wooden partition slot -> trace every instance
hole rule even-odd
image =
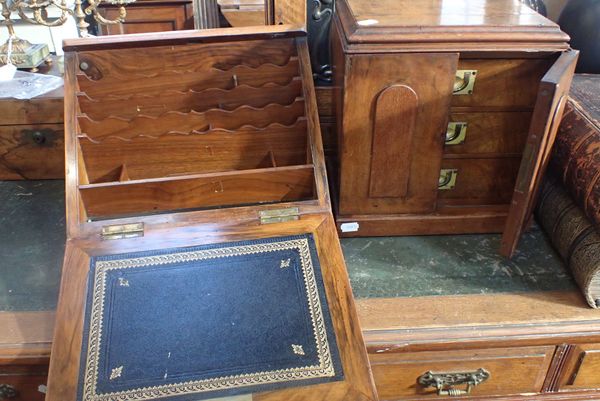
[[[244,105],[261,108],[271,104],[289,105],[302,96],[302,84],[300,78],[295,78],[287,84],[268,83],[261,87],[254,87],[246,85],[240,85],[231,89],[210,88],[199,92],[192,90],[185,91],[167,90],[156,93],[136,93],[119,97],[110,97],[103,99],[93,99],[83,92],[77,95],[81,111],[94,120],[101,120],[112,116],[116,117],[131,118],[139,115],[143,115],[156,117],[168,111],[188,112],[193,111],[202,112],[213,108],[231,111]]]
[[[99,143],[95,143],[86,138],[80,138],[80,144],[87,169],[90,183],[96,183],[117,180],[120,173],[120,166],[124,164],[131,179],[155,178],[178,174],[204,173],[222,171],[243,170],[267,167],[299,165],[305,164],[307,143],[307,123],[305,119],[301,119],[290,127],[274,125],[261,130],[251,129],[236,131],[214,130],[206,133],[185,135],[175,133],[156,138],[148,137],[140,137],[130,141],[125,141],[112,136]],[[276,165],[272,165],[270,151],[273,155]]]
[[[314,169],[312,165],[297,166],[272,168],[221,173],[181,176],[182,177],[82,185],[79,189],[89,218],[94,219],[187,209],[222,207],[275,202],[296,201],[314,198]]]
[[[77,75],[80,91],[84,92],[90,97],[95,99],[111,95],[127,95],[134,93],[163,92],[167,90],[187,91],[189,90],[200,91],[213,88],[232,89],[237,86],[244,85],[259,87],[272,83],[283,85],[289,84],[299,73],[299,64],[297,59],[293,59],[283,66],[271,64],[265,64],[255,67],[240,65],[227,70],[212,69],[205,71],[176,71],[166,70],[145,75],[141,73],[133,74],[126,79],[113,79],[98,73],[98,78],[94,79],[94,74],[86,75],[80,71]],[[88,71],[93,68],[90,61],[86,63],[79,63],[86,66]]]
[[[244,128],[265,128],[272,124],[292,125],[296,123],[299,118],[305,116],[305,103],[303,99],[298,99],[289,105],[270,104],[261,109],[248,106],[242,106],[232,111],[213,109],[198,113],[193,111],[188,113],[170,111],[158,117],[139,116],[129,119],[116,117],[112,117],[97,121],[84,115],[77,118],[81,129],[81,134],[96,142],[100,142],[110,137],[117,137],[125,141],[141,137],[157,137],[171,133],[191,134],[195,132],[200,133],[214,129],[237,130]]]
[[[173,46],[165,46],[113,49],[109,51],[99,50],[78,52],[79,63],[86,62],[90,68],[88,74],[92,78],[101,78],[117,82],[125,82],[135,76],[148,76],[165,71],[174,71],[187,72],[194,71],[204,73],[212,69],[228,70],[236,66],[242,65],[253,67],[269,64],[280,66],[287,64],[292,59],[298,56],[294,39],[287,38],[272,40],[253,40],[234,42],[216,43],[201,43]]]

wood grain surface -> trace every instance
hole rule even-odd
[[[343,85],[342,128],[338,128],[340,155],[339,213],[343,215],[354,214],[424,213],[434,211],[437,194],[437,188],[443,145],[442,133],[446,132],[448,111],[458,54],[392,54],[379,56],[353,56],[348,59],[343,83],[337,81],[335,85]],[[375,108],[377,96],[386,88],[393,85],[403,85],[415,93],[417,97],[409,102],[414,107],[416,99],[418,106],[410,150],[398,153],[400,147],[393,147],[386,141],[389,147],[387,159],[392,158],[402,159],[403,168],[397,169],[373,164],[374,150],[378,148],[374,138],[374,131],[382,123],[381,129],[397,128],[398,120],[388,121],[392,115],[380,112]],[[389,180],[389,176],[394,175],[389,185],[408,179],[408,197],[371,197],[369,193],[371,176],[381,175],[380,180]],[[410,161],[406,160],[407,153],[411,155]],[[412,118],[408,111],[406,117]],[[430,85],[433,80],[437,85]],[[407,192],[401,189],[399,193]]]
[[[412,88],[404,85],[392,85],[382,90],[375,102],[373,137],[369,185],[369,197],[398,197],[403,198],[407,196],[410,175],[411,153],[419,100],[417,95]],[[395,173],[389,175],[381,174],[382,171],[392,171]]]
[[[508,217],[502,240],[500,253],[507,257],[511,257],[516,249],[521,233],[526,229],[530,222],[531,216],[537,197],[542,178],[546,170],[559,126],[566,104],[569,91],[578,57],[578,51],[572,50],[562,54],[552,67],[542,79],[523,156],[523,160],[520,167]]]
[[[89,57],[86,69],[92,78],[77,76],[82,59],[72,44],[66,56],[67,194],[68,238],[49,379],[48,401],[75,400],[79,373],[84,307],[84,284],[91,256],[262,238],[304,233],[314,233],[336,337],[344,370],[344,380],[315,386],[297,387],[253,395],[253,400],[375,400],[376,396],[365,348],[330,207],[320,128],[306,39],[284,27],[266,29],[260,38],[267,36],[277,37],[278,48],[249,51],[245,41],[257,39],[257,35],[242,30],[234,34],[229,30],[175,35],[138,37],[125,46],[138,45],[151,55],[155,46],[184,47],[190,42],[200,42],[209,47],[215,43],[230,42],[220,59],[215,51],[213,61],[218,59],[220,71],[243,70],[256,77],[272,80],[271,70],[291,69],[290,78],[300,77],[302,94],[295,106],[293,125],[300,117],[298,125],[283,128],[281,119],[286,119],[285,105],[271,103],[262,109],[248,109],[244,122],[256,122],[264,117],[266,130],[235,126],[228,127],[232,132],[220,135],[205,132],[191,137],[163,136],[158,140],[147,133],[181,128],[181,124],[171,121],[158,129],[150,124],[139,126],[139,116],[131,120],[115,118],[132,133],[131,142],[146,143],[148,157],[155,166],[151,172],[154,178],[136,179],[143,173],[143,151],[137,153],[133,144],[109,155],[111,142],[101,137],[104,148],[94,148],[99,137],[106,136],[109,117],[105,118],[92,141],[82,135],[77,119],[78,103],[78,79],[88,80],[91,87],[104,76],[105,69]],[[174,175],[167,142],[178,148],[186,147],[177,157],[177,163],[192,170],[201,165],[199,148],[211,149],[225,171],[197,174],[193,171],[180,171],[181,175]],[[102,242],[99,235],[103,226],[113,224],[126,224],[135,221],[144,223],[144,237]],[[261,224],[259,213],[292,207],[299,209],[297,219],[283,223]],[[96,44],[81,43],[81,49],[100,48],[98,59],[114,60],[110,53],[121,48],[121,38],[107,40],[95,39]],[[284,54],[282,62],[289,67],[253,64],[255,60],[274,53]],[[120,181],[93,183],[99,171],[109,169],[112,164]],[[147,71],[162,71],[165,64],[174,63],[174,51],[159,59]],[[167,89],[170,84],[170,77],[156,86],[139,85],[137,94],[149,94],[156,88]],[[122,89],[114,87],[103,93],[103,102]],[[121,64],[116,73],[129,77],[125,66],[132,64],[130,60]],[[267,166],[253,166],[257,161],[262,146],[262,160]],[[108,219],[91,222],[88,217],[99,216]],[[159,210],[172,212],[147,215],[142,214]],[[181,141],[196,141],[196,149]],[[114,218],[115,214],[124,213],[132,217]],[[211,82],[209,88],[215,89],[219,82]],[[193,71],[183,75],[192,76],[200,73]],[[189,207],[210,209],[190,211]],[[117,138],[115,148],[123,142]],[[134,79],[127,83],[135,88]],[[135,135],[146,134],[143,140]],[[228,115],[229,123],[236,118]]]

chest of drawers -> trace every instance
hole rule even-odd
[[[345,236],[504,232],[503,254],[510,255],[522,229],[527,225],[539,178],[543,174],[563,108],[578,53],[568,49],[568,37],[553,23],[516,1],[508,0],[497,1],[471,0],[459,2],[437,1],[422,3],[403,1],[372,2],[363,0],[339,0],[332,33],[333,73],[338,140],[337,187],[338,229]]]

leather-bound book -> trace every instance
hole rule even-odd
[[[549,235],[553,244],[571,270],[583,293],[589,305],[595,308],[600,308],[600,235],[591,222],[556,179],[550,176],[545,179],[540,196],[540,201],[537,208],[538,221]]]
[[[556,141],[553,156],[551,160],[551,168],[556,177],[560,179],[575,202],[585,213],[593,224],[600,228],[600,76],[583,74],[575,76],[566,110]]]

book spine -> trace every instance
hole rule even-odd
[[[562,183],[569,194],[594,225],[600,230],[600,127],[595,120],[591,118],[575,100],[569,100],[556,140],[551,162],[551,171]]]
[[[595,308],[600,308],[600,235],[587,217],[573,201],[555,178],[547,177],[542,186],[542,190],[536,213],[539,222],[549,236],[552,243],[572,272],[589,305]]]

